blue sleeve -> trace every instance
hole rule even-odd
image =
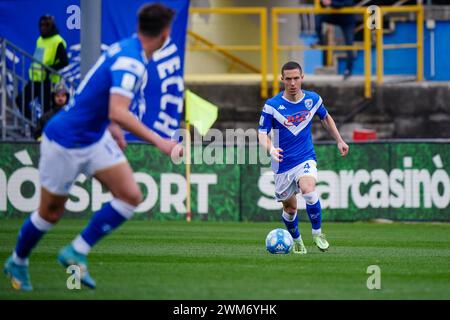
[[[316,113],[319,117],[321,121],[322,120],[327,116],[328,112],[324,105],[322,104],[318,109]]]
[[[316,112],[316,113],[321,121],[322,120],[327,116],[328,112],[326,108],[323,103],[322,99],[318,94],[317,96],[317,101],[316,103],[320,101],[320,105]]]
[[[142,78],[145,72],[145,67],[143,63],[133,58],[129,57],[119,57],[116,61],[111,67],[111,78],[112,82],[111,86],[110,93],[116,93],[127,97],[133,99],[136,93],[140,87],[142,82]]]
[[[260,133],[264,133],[268,134],[271,131],[273,123],[273,110],[271,106],[267,104],[266,103],[261,113],[258,130]]]

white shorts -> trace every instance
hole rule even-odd
[[[115,165],[122,162],[126,162],[127,160],[124,154],[110,134],[109,130],[108,129],[98,142],[83,148],[66,148],[53,141],[49,140],[44,134],[40,146],[40,159],[39,164],[40,180],[41,186],[45,188],[52,193],[59,195],[68,195],[71,188],[80,173],[83,173],[88,176],[92,176],[95,172]]]
[[[317,182],[317,170],[316,161],[312,160],[308,160],[283,173],[274,175],[275,185],[275,197],[279,202],[284,201],[290,198],[291,196],[301,192],[298,183],[300,177],[309,176],[313,177]]]

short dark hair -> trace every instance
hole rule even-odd
[[[169,26],[173,18],[175,11],[169,8],[162,4],[156,3],[154,4],[146,4],[141,7],[138,12],[138,29],[140,33],[147,36],[154,37],[159,35],[165,28]]]
[[[294,61],[289,61],[282,66],[281,73],[282,77],[284,75],[284,71],[287,70],[293,70],[298,69],[302,74],[302,68],[299,63],[298,63]]]
[[[49,25],[49,34],[47,35],[48,37],[51,36],[58,34],[59,32],[56,25],[55,18],[55,17],[49,14],[46,14],[40,17],[38,27],[40,28],[42,23],[46,21]]]

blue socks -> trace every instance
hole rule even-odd
[[[313,235],[321,233],[321,224],[322,218],[320,201],[316,190],[307,194],[303,194],[303,198],[305,199],[306,203],[306,210],[310,221],[312,226],[312,231]],[[283,210],[282,219],[287,229],[293,238],[294,239],[302,238],[298,226],[298,217],[296,212],[294,215],[289,214]]]
[[[46,232],[50,230],[52,226],[52,224],[48,222],[41,217],[36,210],[31,215],[23,224],[19,233],[15,250],[13,254],[13,259],[16,264],[21,265],[28,265],[28,258],[32,250]]]
[[[295,215],[291,215],[286,212],[283,209],[282,219],[288,231],[291,235],[293,239],[297,239],[300,238],[300,232],[298,226],[298,217],[296,212]]]
[[[93,216],[88,226],[82,231],[81,235],[90,246],[92,246],[97,242],[104,236],[114,229],[121,225],[126,219],[126,218],[121,215],[112,207],[110,203],[107,203]]]
[[[304,194],[303,196],[306,202],[306,210],[309,218],[312,225],[313,232],[314,234],[314,230],[320,230],[318,231],[320,234],[322,216],[321,213],[321,206],[320,201],[318,195],[316,191],[314,191],[307,194]]]
[[[131,218],[136,207],[118,199],[113,199],[112,201],[104,205],[92,218],[89,224],[73,242],[72,245],[77,252],[87,255],[93,245],[106,235],[119,226],[125,221]],[[35,210],[22,226],[18,236],[16,247],[13,253],[13,262],[19,265],[28,265],[28,258],[32,250],[46,232],[50,230],[53,225],[45,220]]]
[[[89,224],[72,243],[75,250],[80,253],[86,255],[88,254],[92,246],[96,244],[101,239],[119,226],[131,217],[136,207],[114,198],[111,202],[104,204],[100,210],[94,214]]]
[[[320,201],[317,201],[315,204],[311,205],[307,204],[306,206],[306,210],[312,226],[312,229],[316,230],[321,229],[321,208]]]

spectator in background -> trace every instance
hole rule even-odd
[[[49,15],[45,15],[39,18],[39,27],[40,35],[36,42],[36,46],[33,57],[38,61],[45,65],[58,71],[68,65],[68,58],[66,50],[66,41],[60,36],[53,16]],[[60,81],[61,77],[57,74],[50,74],[37,63],[33,62],[30,66],[29,71],[29,81],[24,88],[24,94],[20,93],[16,99],[16,106],[21,109],[23,103],[23,111],[26,118],[32,119],[32,115],[33,109],[30,103],[37,98],[37,101],[40,105],[42,114],[48,111],[48,107],[50,104],[52,85],[56,85]],[[24,96],[23,102],[22,95]]]
[[[66,85],[62,82],[61,82],[54,86],[53,91],[51,97],[52,102],[49,110],[44,113],[41,117],[34,132],[34,138],[39,141],[40,141],[42,133],[43,127],[44,129],[46,123],[58,112],[59,112],[61,108],[67,104],[70,98],[69,90]]]
[[[341,28],[345,41],[345,45],[353,45],[354,40],[355,18],[353,14],[320,14],[316,16],[315,25],[318,38],[318,45],[325,45],[326,41],[322,33],[322,27],[323,23],[327,23],[337,25]],[[337,8],[350,7],[354,5],[353,0],[321,0],[322,5],[325,7]],[[351,76],[353,71],[353,50],[347,50],[346,68],[344,72],[344,80]]]

